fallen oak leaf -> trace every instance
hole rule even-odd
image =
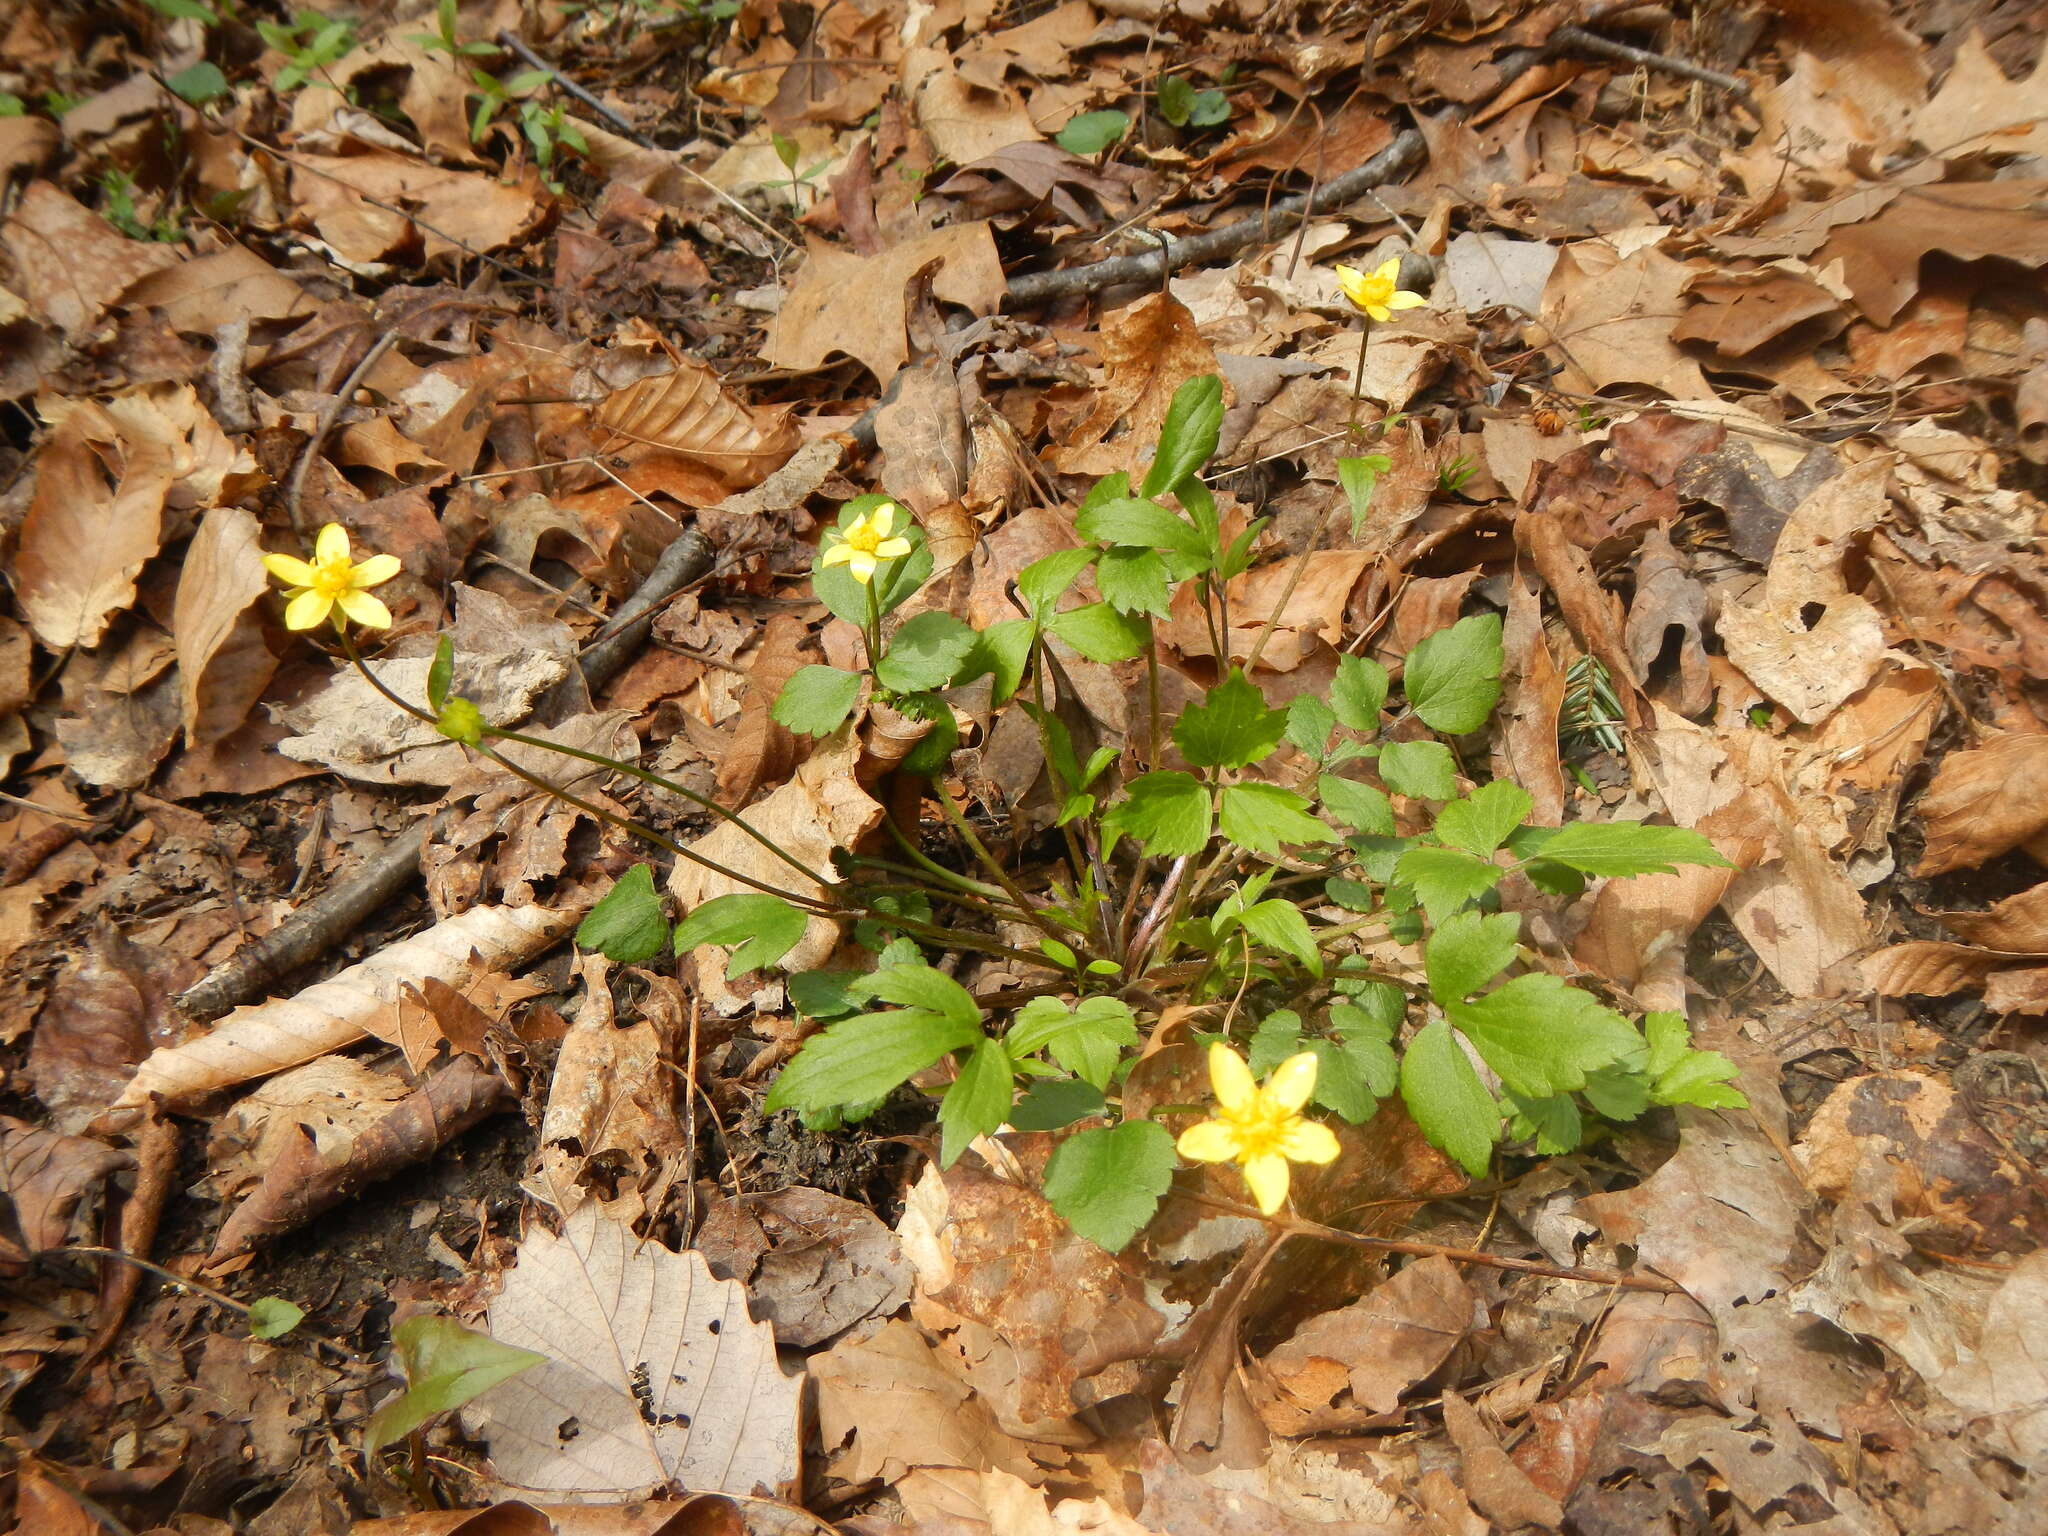
[[[1991,735],[1982,745],[1949,753],[1915,808],[1926,829],[1926,849],[1912,873],[1922,877],[1980,865],[2022,844],[2031,844],[2048,831],[2048,734],[2002,732]]]
[[[178,657],[184,731],[189,744],[197,748],[221,739],[243,723],[276,669],[277,660],[265,643],[260,615],[252,610],[271,585],[263,565],[257,518],[240,508],[222,507],[209,511],[184,555],[173,613],[173,638]]]
[[[652,452],[665,453],[708,466],[727,484],[741,489],[757,485],[787,462],[799,444],[799,434],[786,409],[765,410],[748,407],[731,394],[714,371],[702,364],[682,359],[671,373],[648,376],[611,393],[593,413],[594,424],[638,446],[643,451],[627,456],[642,459]]]
[[[475,907],[390,946],[293,996],[239,1008],[211,1030],[177,1046],[158,1049],[143,1061],[113,1109],[140,1108],[156,1097],[175,1110],[219,1088],[270,1075],[375,1035],[393,1015],[403,986],[432,976],[460,989],[485,972],[511,969],[570,932],[582,914],[570,909]]]

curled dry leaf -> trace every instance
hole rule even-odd
[[[460,1056],[428,1075],[419,1088],[393,1105],[389,1112],[340,1145],[323,1150],[315,1138],[303,1132],[289,1139],[254,1191],[236,1207],[221,1228],[206,1264],[219,1267],[290,1231],[368,1186],[426,1158],[489,1115],[512,1107],[516,1101],[508,1085],[494,1070],[470,1056]]]
[[[712,369],[700,363],[683,361],[670,373],[644,378],[609,394],[592,417],[598,427],[651,451],[661,452],[706,465],[731,487],[744,488],[758,484],[788,461],[800,439],[787,410],[754,409],[735,399]]]
[[[478,1509],[424,1511],[391,1518],[358,1521],[349,1528],[349,1536],[756,1536],[756,1528],[743,1520],[732,1502],[718,1495],[695,1495],[679,1500],[640,1500],[624,1505],[537,1504],[507,1502]],[[792,1518],[789,1529],[809,1533],[817,1528],[807,1519]],[[770,1525],[760,1528],[780,1536],[783,1526]]]
[[[1925,852],[1912,873],[1923,876],[1978,866],[2048,831],[2048,734],[2002,732],[1991,735],[1981,746],[1950,753],[1915,807],[1926,828]]]
[[[507,969],[524,962],[566,934],[580,918],[578,911],[531,907],[477,907],[394,944],[292,997],[241,1007],[208,1032],[177,1046],[156,1050],[143,1062],[114,1107],[141,1107],[155,1097],[175,1108],[222,1087],[269,1075],[359,1041],[392,1015],[404,985],[433,977],[459,988],[483,973]]]
[[[4,1197],[4,1227],[0,1227],[0,1274],[20,1272],[15,1267],[38,1252],[55,1248],[64,1242],[73,1214],[82,1199],[112,1172],[134,1165],[131,1155],[95,1140],[0,1116],[0,1197]]]
[[[24,189],[19,203],[0,231],[0,242],[11,256],[24,297],[36,315],[78,340],[129,287],[152,273],[178,264],[176,250],[161,243],[124,239],[108,223],[45,181],[33,181]]]
[[[15,568],[16,589],[25,616],[41,640],[53,650],[96,645],[113,615],[134,601],[136,577],[165,538],[164,512],[213,506],[255,484],[256,465],[247,452],[230,444],[189,384],[151,386],[101,403],[87,400],[44,401],[41,412],[53,429],[38,461],[36,493],[22,530]]]
[[[489,1312],[489,1333],[500,1343],[546,1354],[549,1360],[478,1397],[463,1417],[490,1446],[495,1472],[509,1485],[546,1491],[621,1497],[666,1485],[745,1495],[772,1493],[795,1480],[799,1467],[798,1408],[804,1378],[782,1373],[771,1327],[751,1320],[744,1288],[712,1277],[701,1254],[676,1252],[644,1239],[587,1204],[568,1218],[559,1236],[541,1227],[531,1231]]]
[[[892,1315],[910,1295],[911,1271],[896,1236],[869,1208],[819,1189],[796,1186],[763,1195],[746,1195],[713,1205],[697,1232],[694,1246],[705,1254],[717,1276],[747,1285],[762,1316],[774,1326],[778,1340],[786,1346],[818,1346],[871,1318]]]
[[[173,637],[178,657],[184,728],[188,744],[201,747],[219,739],[241,725],[276,669],[276,660],[265,643],[256,605],[268,589],[256,517],[240,508],[221,507],[207,513],[184,556],[173,613]]]

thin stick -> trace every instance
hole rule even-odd
[[[250,1315],[251,1307],[201,1282],[180,1274],[139,1256],[117,1248],[85,1245],[68,1245],[49,1252],[53,1255],[74,1255],[118,1260],[152,1273],[168,1282],[182,1287],[246,1318]],[[301,1326],[291,1331],[355,1364],[370,1365],[376,1363],[358,1352],[324,1335]]]
[[[1597,35],[1577,26],[1566,25],[1557,29],[1551,36],[1552,47],[1604,56],[1713,86],[1754,112],[1757,106],[1748,84],[1737,77],[1669,55],[1657,53]]]
[[[287,509],[293,529],[303,538],[306,532],[301,505],[304,486],[312,461],[322,452],[325,441],[335,428],[341,412],[369,372],[400,337],[395,329],[381,334],[343,381],[333,397],[323,409],[312,435],[303,447],[290,475],[286,497]]]

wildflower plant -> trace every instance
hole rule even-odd
[[[1343,1168],[1332,1120],[1365,1126],[1397,1097],[1429,1140],[1477,1177],[1503,1147],[1543,1155],[1575,1149],[1593,1128],[1669,1104],[1738,1105],[1727,1060],[1692,1048],[1677,1014],[1632,1020],[1522,944],[1522,917],[1502,902],[1511,878],[1566,896],[1602,879],[1724,861],[1697,832],[1625,822],[1530,826],[1531,796],[1509,780],[1471,781],[1452,743],[1485,727],[1501,698],[1500,616],[1475,612],[1414,645],[1397,679],[1373,659],[1343,654],[1329,690],[1273,706],[1252,676],[1272,616],[1242,666],[1230,664],[1229,581],[1251,568],[1263,519],[1230,537],[1203,477],[1224,416],[1220,380],[1209,374],[1177,391],[1148,472],[1102,479],[1075,509],[1081,543],[1026,566],[1012,588],[1017,614],[977,628],[936,607],[896,619],[932,576],[933,558],[915,518],[882,495],[853,498],[825,532],[812,568],[816,598],[862,635],[861,667],[805,666],[774,701],[773,717],[799,735],[828,737],[869,720],[911,724],[924,736],[899,763],[879,846],[839,850],[832,873],[808,869],[730,810],[649,770],[498,728],[452,691],[452,654],[443,640],[423,705],[386,697],[469,748],[674,857],[702,863],[744,888],[671,914],[648,864],[632,869],[585,917],[577,941],[624,963],[724,946],[730,975],[779,967],[819,915],[851,935],[836,964],[787,975],[789,1001],[811,1031],[766,1098],[819,1131],[862,1120],[899,1092],[935,1097],[941,1164],[1003,1127],[1053,1136],[1043,1192],[1078,1233],[1119,1250],[1149,1222],[1181,1162],[1237,1166],[1258,1212],[1281,1211],[1296,1163]],[[997,858],[945,783],[959,735],[950,695],[972,687],[995,711],[1019,710],[1036,733],[1056,799],[1056,852],[1037,861]],[[792,873],[790,883],[740,872],[553,786],[498,754],[499,742],[527,742],[674,792],[743,830]],[[1066,654],[1124,670],[1143,706],[1127,744],[1083,750],[1056,707]],[[1214,1095],[1210,1108],[1158,1103],[1131,1075],[1167,1004],[1192,1005]],[[1219,671],[1201,698],[1167,718],[1155,628],[1184,588],[1207,626]],[[278,563],[301,619],[324,591],[349,660],[363,572],[342,545],[335,564]],[[950,972],[968,955],[995,956],[1032,979],[1021,991],[979,995]],[[1360,456],[1343,475],[1356,517],[1366,512],[1382,461]]]

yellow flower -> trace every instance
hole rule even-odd
[[[263,556],[265,569],[288,586],[284,620],[288,630],[301,631],[315,628],[338,607],[342,616],[372,628],[389,628],[393,618],[384,604],[365,590],[391,579],[401,571],[401,562],[394,556],[378,553],[359,563],[352,561],[348,534],[338,523],[328,523],[318,532],[312,563],[277,553]]]
[[[899,508],[892,502],[883,502],[844,530],[828,530],[828,546],[820,562],[821,566],[846,565],[854,579],[864,585],[869,584],[878,565],[910,554],[913,546],[907,539],[893,535]]]
[[[1176,1143],[1181,1156],[1200,1162],[1238,1162],[1260,1210],[1270,1216],[1286,1202],[1290,1178],[1289,1162],[1327,1164],[1336,1159],[1341,1148],[1328,1126],[1305,1119],[1300,1112],[1314,1091],[1319,1059],[1310,1051],[1291,1056],[1274,1070],[1263,1087],[1257,1085],[1245,1060],[1223,1043],[1211,1045],[1208,1061],[1217,1114],[1185,1130]]]
[[[1391,257],[1369,274],[1342,264],[1334,266],[1335,274],[1346,297],[1361,311],[1377,322],[1387,321],[1393,311],[1425,306],[1427,302],[1420,294],[1398,288],[1400,257]]]

